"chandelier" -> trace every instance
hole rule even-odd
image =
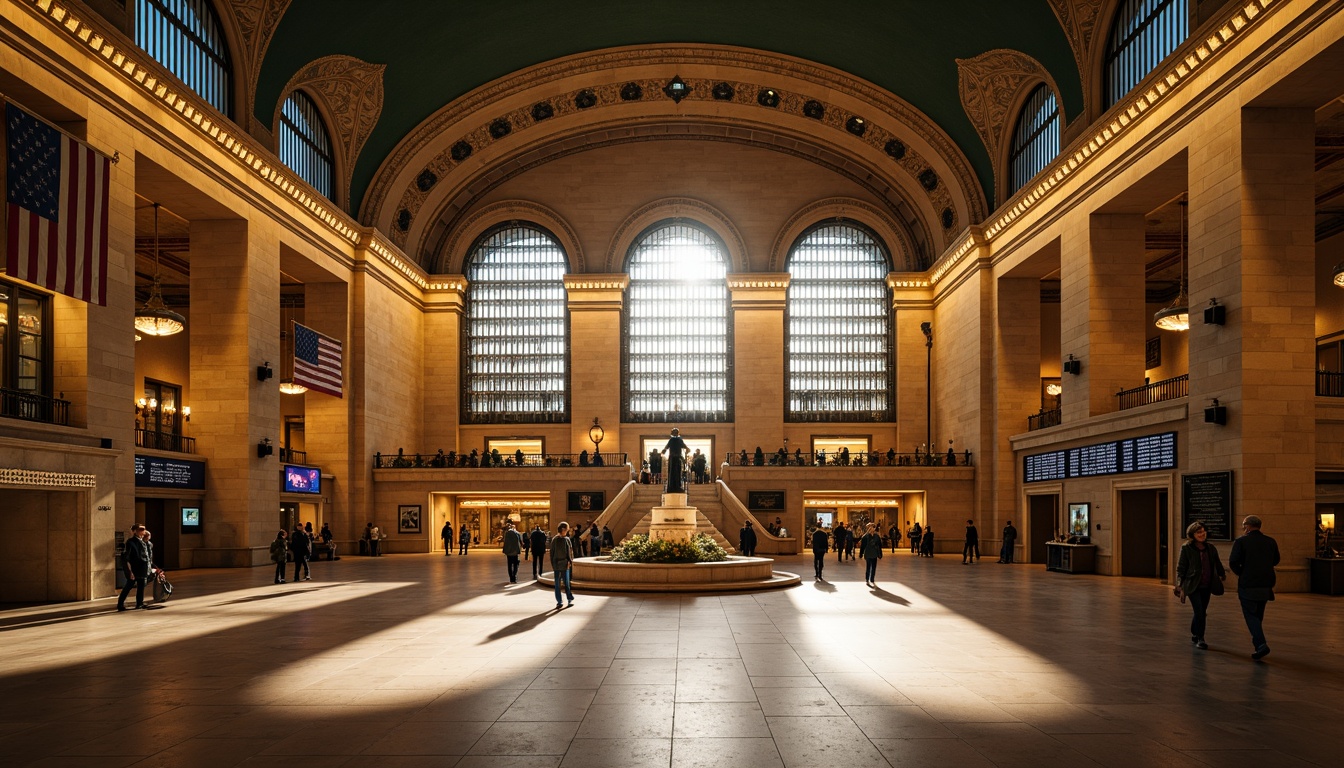
[[[185,320],[182,315],[167,308],[161,296],[161,280],[159,256],[159,203],[153,203],[154,215],[154,260],[155,270],[150,295],[145,304],[136,310],[134,324],[137,331],[149,336],[167,336],[176,334],[184,330]]]
[[[1188,331],[1190,326],[1189,318],[1188,299],[1186,293],[1185,270],[1184,266],[1186,201],[1182,199],[1179,203],[1181,215],[1179,248],[1180,262],[1179,287],[1178,295],[1171,305],[1154,314],[1154,323],[1158,329],[1170,331]]]
[[[281,332],[282,352],[282,377],[279,387],[280,393],[288,395],[299,395],[308,391],[307,387],[294,381],[293,371],[294,367],[294,351],[293,347],[294,329],[293,307],[282,306],[282,328]]]

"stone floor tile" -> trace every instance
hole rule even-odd
[[[785,765],[791,768],[887,768],[888,763],[871,741],[846,717],[766,717],[777,748]]]
[[[770,688],[757,690],[757,697],[763,712],[768,717],[777,716],[786,717],[810,717],[843,715],[844,711],[831,695],[823,689],[807,688]]]
[[[577,722],[499,722],[490,726],[467,753],[474,755],[564,755],[569,749],[570,743],[579,726]]]
[[[679,702],[675,708],[674,739],[746,739],[769,738],[770,732],[759,703],[745,702]]]
[[[679,738],[673,739],[671,768],[720,768],[725,765],[734,768],[785,768],[772,738]]]
[[[576,739],[561,764],[561,768],[667,768],[671,758],[671,740],[653,738],[645,739],[635,738],[613,739],[586,738]]]

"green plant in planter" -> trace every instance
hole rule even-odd
[[[611,551],[610,560],[616,562],[647,563],[683,563],[720,562],[729,559],[726,551],[710,537],[704,534],[696,534],[689,542],[674,542],[663,540],[652,540],[648,535],[635,535]]]

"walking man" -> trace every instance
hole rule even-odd
[[[290,537],[289,546],[293,556],[294,566],[294,572],[293,581],[297,583],[301,580],[300,575],[302,571],[302,580],[311,580],[311,573],[309,562],[311,555],[311,541],[305,531],[296,525]]]
[[[1015,551],[1015,544],[1017,536],[1017,530],[1013,525],[1011,520],[1008,520],[1003,530],[1001,550],[999,562],[1009,564],[1013,562]]]
[[[1275,566],[1280,562],[1280,555],[1276,540],[1261,533],[1261,519],[1254,515],[1247,515],[1242,522],[1243,534],[1234,541],[1229,560],[1230,569],[1239,576],[1238,594],[1245,622],[1251,635],[1254,651],[1250,656],[1257,661],[1270,653],[1262,626],[1266,604],[1274,599],[1273,588],[1276,582]]]
[[[817,527],[812,536],[812,547],[814,558],[815,581],[824,581],[822,576],[824,567],[825,556],[828,550],[828,534],[823,528]]]
[[[978,546],[978,531],[973,520],[968,519],[966,528],[965,541],[963,549],[963,564],[967,564],[979,559],[980,556]]]
[[[529,541],[532,559],[533,573],[533,578],[539,578],[543,571],[542,558],[546,549],[546,534],[538,524],[530,534]]]
[[[757,543],[757,536],[755,532],[751,521],[747,520],[744,526],[739,533],[739,549],[744,556],[754,556]]]
[[[123,550],[123,562],[126,578],[126,583],[118,599],[117,611],[126,611],[125,601],[132,588],[136,588],[136,601],[135,608],[144,608],[144,592],[148,577],[150,558],[142,536],[143,526],[136,524],[132,526],[132,535],[125,543]]]
[[[520,555],[523,549],[523,539],[521,535],[514,527],[512,521],[505,524],[502,546],[503,554],[506,555],[509,583],[517,583],[517,575],[520,563]]]
[[[468,550],[471,540],[471,534],[465,523],[460,526],[459,540],[459,555],[464,556],[468,554]]]
[[[569,526],[567,522],[561,522],[557,528],[557,532],[551,543],[551,561],[557,610],[562,608],[561,591],[561,585],[564,584],[564,593],[568,600],[568,605],[573,607],[574,599],[570,583],[571,575],[571,568],[574,558],[574,551],[572,539],[568,535]]]
[[[451,556],[454,539],[454,531],[450,520],[446,520],[441,531],[441,537],[445,551],[445,556]]]
[[[895,554],[902,538],[902,533],[898,523],[894,523],[888,530],[888,537],[891,554]]]

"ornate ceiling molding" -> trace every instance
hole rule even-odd
[[[1047,0],[1058,19],[1068,41],[1076,61],[1079,75],[1084,86],[1083,90],[1086,115],[1086,104],[1091,91],[1088,85],[1091,79],[1089,75],[1092,58],[1092,46],[1100,19],[1110,17],[1101,13],[1114,5],[1114,0]]]
[[[281,106],[293,91],[301,89],[317,103],[330,121],[337,158],[337,198],[346,202],[354,166],[359,154],[381,115],[384,100],[383,75],[387,66],[365,62],[351,56],[333,55],[315,60],[298,71],[283,88],[275,112],[276,120],[280,120]]]
[[[753,50],[714,46],[660,46],[612,49],[568,57],[514,73],[450,103],[411,132],[383,162],[361,206],[361,218],[386,231],[395,243],[425,258],[437,259],[445,236],[486,185],[482,180],[499,178],[500,169],[538,161],[545,145],[556,144],[560,153],[625,140],[660,121],[678,126],[683,138],[745,142],[781,151],[792,151],[865,183],[879,197],[920,212],[925,252],[941,250],[967,222],[987,216],[986,198],[964,154],[936,124],[898,97],[867,82],[811,62]],[[673,73],[682,77],[690,92],[675,101],[661,90]],[[649,77],[649,68],[657,66],[668,77]],[[761,100],[768,91],[773,104]]]
[[[815,201],[793,214],[776,235],[770,249],[769,271],[786,272],[789,249],[802,233],[814,225],[827,220],[847,219],[866,225],[884,240],[887,248],[899,248],[901,252],[891,254],[893,271],[919,271],[923,269],[908,226],[882,210],[864,201],[852,198],[836,197]]]
[[[1043,81],[1058,95],[1059,91],[1047,70],[1028,54],[1009,49],[995,49],[969,59],[957,59],[959,92],[964,110],[984,143],[993,163],[996,179],[1003,178],[1007,146],[1010,141],[1019,108],[1026,93]]]
[[[246,113],[252,114],[257,83],[267,49],[283,15],[293,0],[234,0],[228,3],[220,3],[215,6],[232,18],[241,47],[237,63],[246,67],[246,72],[242,73],[248,85],[245,104]]]
[[[466,250],[486,231],[497,224],[513,221],[525,221],[545,227],[558,239],[566,254],[570,273],[586,273],[586,263],[581,243],[576,233],[567,221],[551,208],[536,202],[524,200],[506,200],[483,207],[475,211],[454,230],[454,234],[431,267],[431,273],[462,271],[467,254]]]

